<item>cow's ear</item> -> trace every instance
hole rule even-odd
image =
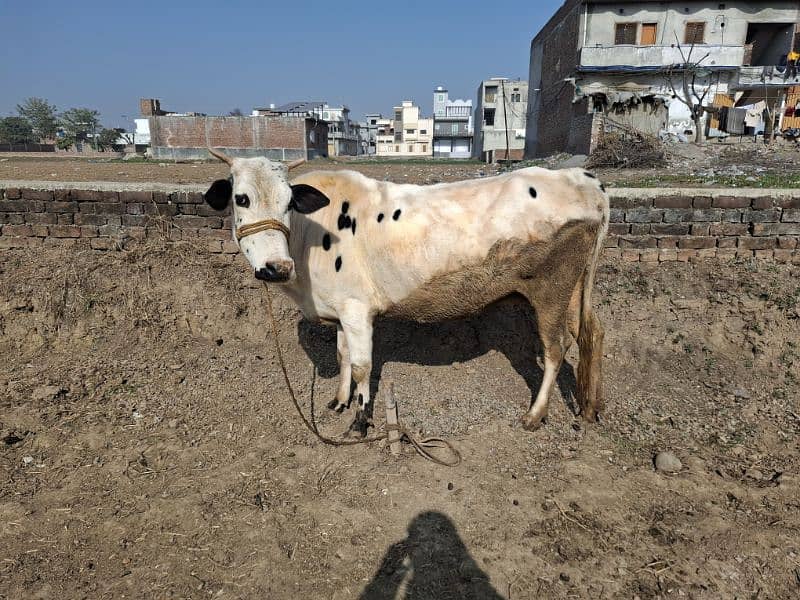
[[[289,208],[303,214],[311,213],[330,204],[330,201],[327,196],[317,189],[311,186],[304,184],[291,185],[292,191],[292,198],[289,204]]]
[[[232,192],[232,183],[227,179],[221,179],[215,181],[204,195],[205,201],[214,209],[220,211],[226,208],[229,202]]]

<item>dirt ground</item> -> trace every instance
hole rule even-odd
[[[531,434],[516,425],[541,379],[535,321],[523,305],[509,300],[469,319],[428,326],[386,321],[377,326],[373,382],[379,392],[393,380],[402,420],[413,429],[448,438],[465,457],[457,468],[439,467],[412,454],[395,459],[379,444],[338,449],[322,445],[307,432],[291,409],[268,332],[264,295],[241,258],[214,257],[187,243],[171,246],[154,244],[119,253],[66,250],[5,251],[0,262],[0,349],[6,365],[0,374],[0,599],[15,598],[633,598],[797,598],[800,591],[800,268],[755,262],[652,265],[606,263],[597,274],[596,305],[606,327],[605,380],[607,406],[600,423],[587,426],[570,412],[576,350],[569,351],[545,427]],[[344,432],[352,416],[324,409],[336,386],[335,331],[302,321],[287,301],[277,307],[290,374],[307,410],[312,401],[324,432]],[[669,450],[683,462],[676,475],[655,471],[653,457]]]
[[[702,148],[687,144],[667,145],[668,165],[663,169],[598,169],[598,173],[607,186],[626,187],[671,187],[676,185],[747,187],[800,187],[800,146],[779,144],[769,146],[744,139],[722,143],[710,141]],[[172,183],[209,183],[228,174],[224,164],[217,162],[124,161],[116,158],[56,158],[16,156],[0,157],[0,180],[157,182]],[[490,176],[499,173],[498,166],[472,161],[361,159],[317,159],[299,168],[296,173],[320,169],[354,169],[376,179],[407,183],[427,184]],[[530,165],[559,168],[565,165],[576,166],[576,158],[563,153],[546,158],[515,164],[513,168]]]

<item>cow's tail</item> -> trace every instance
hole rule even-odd
[[[592,255],[585,271],[582,284],[578,340],[579,352],[579,360],[577,380],[577,399],[585,419],[595,421],[603,405],[602,380],[602,361],[604,330],[592,307],[592,292],[597,267],[609,225],[610,207],[609,200],[602,185],[595,179],[589,184],[596,186],[598,203],[602,212],[602,218],[597,233]]]

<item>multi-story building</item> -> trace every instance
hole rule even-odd
[[[497,77],[482,81],[477,92],[477,107],[475,111],[475,131],[473,149],[473,156],[487,162],[494,162],[498,160],[522,160],[525,144],[526,117],[528,98],[528,82]]]
[[[438,86],[434,92],[433,103],[434,120],[433,131],[433,157],[470,158],[472,154],[473,125],[472,120],[472,100],[450,100],[448,91],[441,86]]]
[[[727,124],[719,122],[723,109],[741,109],[739,116],[760,106],[772,108],[775,115],[783,115],[782,100],[800,83],[797,74],[787,67],[787,54],[800,50],[800,4],[796,1],[717,2],[687,0],[682,2],[567,0],[531,42],[529,111],[526,139],[526,156],[542,156],[557,151],[589,154],[602,131],[618,127],[686,140],[707,129],[713,135],[715,132],[731,133]],[[688,103],[702,107],[693,113],[688,104],[683,82],[685,73],[698,93]],[[730,127],[747,127],[733,118]]]
[[[403,101],[401,106],[394,107],[394,119],[377,119],[378,128],[376,138],[378,156],[412,157],[417,156],[432,156],[433,124],[433,119],[420,117],[420,108],[411,101]]]
[[[359,154],[366,155],[376,155],[377,142],[378,122],[383,116],[379,113],[373,113],[371,114],[366,114],[364,122],[359,123],[360,129],[359,133],[360,141],[360,149]]]

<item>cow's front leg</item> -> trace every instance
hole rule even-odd
[[[330,409],[335,410],[340,413],[349,407],[352,378],[351,360],[349,350],[344,332],[341,324],[337,324],[337,361],[340,369],[339,382],[339,386],[335,398],[327,405]]]
[[[370,398],[370,377],[372,365],[372,318],[367,311],[358,307],[353,307],[341,321],[350,355],[352,377],[356,384],[355,398],[358,402],[358,408],[348,433],[351,435],[363,437],[367,435],[368,428],[372,426],[373,407]]]

